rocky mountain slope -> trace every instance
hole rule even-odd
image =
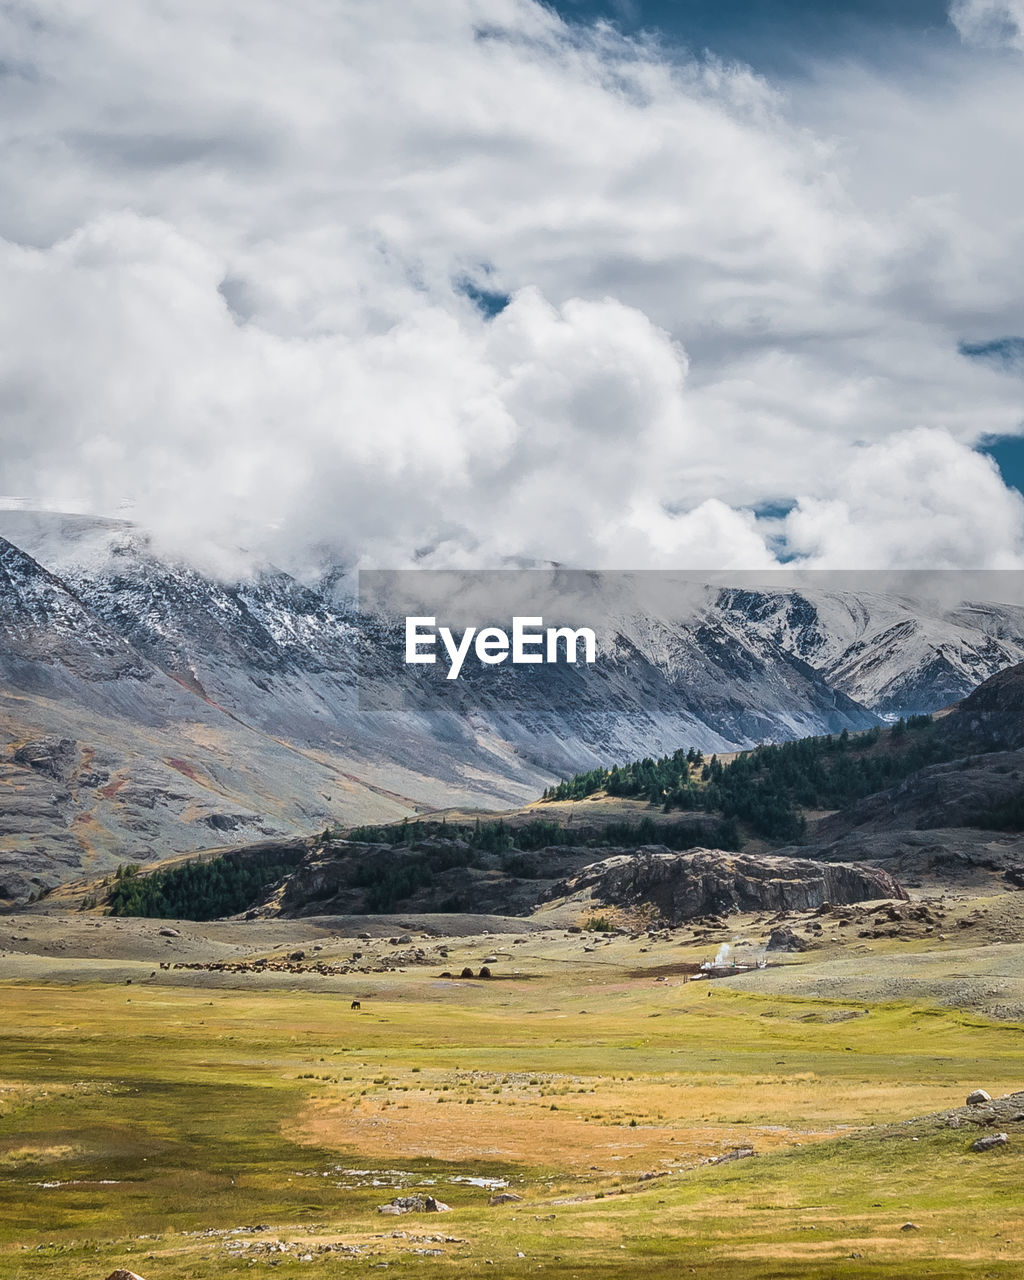
[[[969,827],[998,827],[999,812],[1024,793],[1024,751],[970,755],[950,762],[931,765],[916,772],[895,786],[876,793],[821,821],[815,826],[815,839],[822,840],[856,830],[866,833]]]
[[[985,597],[986,590],[1001,593],[996,599],[1016,595],[1015,585],[1002,574],[909,575],[892,594],[883,576],[834,574],[824,576],[824,588],[777,593],[745,590],[720,592],[718,604],[731,618],[742,619],[746,627],[800,657],[824,676],[830,686],[884,717],[934,712],[961,699],[997,671],[1024,661],[1024,611],[1019,604],[999,604]],[[849,589],[838,587],[849,579]]]
[[[426,838],[398,847],[339,841],[318,844],[266,905],[271,911],[303,915],[321,910],[355,912],[375,909],[374,893],[385,886],[388,909],[469,909],[518,914],[554,897],[585,906],[646,907],[670,924],[707,915],[756,910],[790,911],[907,895],[894,875],[930,875],[943,882],[983,882],[995,872],[1024,889],[1024,750],[998,750],[1024,737],[1024,664],[994,675],[947,714],[866,735],[860,747],[853,741],[802,743],[804,775],[793,771],[790,785],[800,794],[814,775],[827,790],[827,769],[839,780],[866,760],[900,760],[896,784],[847,802],[834,813],[812,816],[805,842],[766,853],[754,843],[755,853],[696,848],[674,852],[664,846],[678,821],[646,796],[629,799],[595,792],[577,803],[560,801],[503,817],[499,830],[477,830],[471,841],[465,815],[450,815],[447,829],[433,824]],[[528,852],[533,829],[546,823],[577,842],[589,835],[590,848],[555,844]],[[611,820],[647,833],[629,847],[597,851]],[[692,829],[689,844],[703,844],[720,815],[690,811],[682,815]],[[508,843],[503,855],[482,856],[473,845],[489,834]],[[775,788],[786,775],[784,770],[749,783]],[[721,778],[713,784],[723,797],[736,796]]]
[[[943,732],[969,751],[1014,750],[1024,748],[1024,667],[1016,666],[1002,670],[985,681],[955,708],[943,724]]]
[[[954,759],[920,768],[894,786],[876,792],[814,822],[803,845],[783,851],[834,861],[869,860],[903,875],[928,873],[960,879],[979,872],[1000,871],[1013,883],[1024,885],[1024,747],[1024,664],[993,675],[947,714],[936,719],[931,731]]]
[[[358,697],[361,668],[390,679],[400,659],[382,620],[359,613],[335,570],[306,585],[284,573],[262,572],[231,583],[155,554],[142,532],[121,522],[3,511],[0,530],[0,899],[19,899],[72,874],[218,844],[314,830],[327,824],[382,821],[445,805],[501,807],[530,800],[560,774],[688,744],[717,752],[805,734],[865,728],[896,712],[931,710],[1024,656],[1024,611],[1018,605],[961,600],[943,606],[861,589],[753,589],[701,584],[652,604],[614,582],[602,631],[603,659],[595,668],[552,668],[525,682],[503,667],[486,687],[470,681],[441,706],[426,697],[399,713],[366,710]]]
[[[362,914],[471,912],[520,917],[552,905],[576,915],[606,907],[651,913],[667,924],[746,911],[792,912],[870,900],[905,898],[905,890],[892,873],[935,876],[940,882],[986,882],[998,871],[1005,881],[1024,888],[1024,752],[992,750],[994,741],[1013,740],[1016,699],[1024,678],[1024,665],[993,677],[951,712],[853,738],[819,738],[756,751],[723,765],[694,758],[690,777],[696,804],[677,819],[673,807],[657,797],[675,784],[650,769],[637,796],[609,794],[603,789],[481,819],[455,811],[418,823],[359,828],[296,842],[266,842],[224,857],[211,875],[175,865],[116,884],[108,900],[115,912],[198,917],[242,911],[253,917],[357,916]],[[806,843],[766,852],[755,820],[765,807],[740,803],[744,795],[771,794],[776,811],[816,788],[815,795],[845,795],[838,811],[813,816]],[[70,743],[20,751],[20,759],[61,779],[74,764]],[[898,777],[894,785],[869,793],[864,781]],[[634,766],[623,764],[613,776],[627,781]],[[736,843],[706,848],[715,837]],[[678,755],[663,764],[680,767]],[[996,721],[983,714],[1000,708]]]

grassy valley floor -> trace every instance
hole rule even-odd
[[[979,938],[883,943],[869,955],[829,941],[772,969],[711,983],[686,981],[678,966],[701,959],[719,942],[682,931],[603,940],[561,929],[445,938],[445,961],[348,976],[161,968],[150,958],[257,956],[315,941],[321,955],[387,947],[317,922],[294,922],[261,939],[260,925],[182,926],[179,938],[160,937],[157,922],[52,917],[47,942],[40,916],[12,922],[0,958],[0,1274],[9,1279],[100,1280],[119,1265],[153,1280],[213,1280],[274,1270],[298,1279],[386,1271],[402,1276],[703,1277],[1012,1277],[1024,1271],[1024,1103],[985,1126],[964,1098],[977,1085],[997,1097],[1024,1087],[1024,1024],[956,1007],[956,980],[939,990],[941,972],[964,977],[990,953]],[[928,973],[928,999],[895,999],[889,973],[904,965]],[[380,1215],[378,1205],[418,1193],[449,1203],[452,1212]],[[1004,942],[992,949],[1008,972],[1024,974],[1024,944]],[[1008,1145],[978,1154],[971,1142],[997,1128],[1010,1134]],[[492,981],[440,978],[491,959]],[[855,997],[840,986],[844,965],[858,973]],[[87,928],[96,942],[89,956],[73,940]],[[756,922],[731,922],[723,940]],[[417,931],[424,950],[440,942]]]

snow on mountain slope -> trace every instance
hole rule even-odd
[[[312,830],[338,819],[351,822],[390,821],[431,806],[513,803],[534,797],[550,776],[517,760],[502,742],[485,752],[469,730],[451,760],[439,757],[430,727],[409,727],[400,763],[364,730],[362,740],[343,742],[329,731],[314,741],[308,730],[327,710],[331,689],[314,681],[326,676],[310,641],[325,633],[310,608],[303,614],[287,603],[303,596],[296,584],[251,586],[236,593],[184,569],[134,563],[132,574],[100,579],[92,601],[5,540],[0,540],[0,899],[17,900],[88,868],[100,872],[127,861],[145,862],[171,853]],[[238,710],[204,694],[196,670]],[[55,752],[70,763],[56,776],[48,763]],[[265,707],[274,708],[271,732],[258,722]],[[305,721],[294,709],[303,699],[307,704]],[[351,707],[351,686],[338,686]]]
[[[885,591],[828,580],[740,586],[651,575],[582,575],[599,610],[602,659],[595,667],[546,667],[531,680],[504,666],[457,683],[441,704],[423,690],[402,713],[360,708],[357,675],[365,662],[387,683],[398,675],[402,650],[382,619],[361,612],[334,587],[338,574],[307,585],[281,572],[255,572],[244,582],[226,582],[156,555],[142,532],[125,522],[18,512],[0,512],[0,553],[0,763],[10,767],[0,782],[0,871],[31,855],[38,876],[52,862],[133,860],[269,832],[306,831],[332,820],[362,822],[450,804],[498,808],[532,799],[557,775],[690,745],[712,752],[811,734],[867,727],[883,717],[935,709],[961,697],[995,671],[1024,660],[1024,607],[986,601],[971,577],[945,581],[941,592]],[[61,783],[60,802],[12,754],[27,743],[46,736],[72,740],[80,771]],[[471,596],[477,581],[455,575],[451,590]],[[562,593],[569,578],[555,573],[550,590]]]
[[[742,618],[748,628],[800,657],[821,672],[831,686],[884,717],[932,711],[961,698],[997,670],[1024,661],[1024,606],[966,601],[949,606],[923,595],[917,598],[823,590],[784,593],[722,592],[717,605],[725,612]],[[982,585],[964,574],[961,587],[965,590]]]
[[[871,575],[855,578],[858,590],[833,588],[852,576],[805,575],[802,585],[737,587],[663,575],[555,575],[547,588],[557,596],[584,583],[590,595],[582,607],[599,610],[600,647],[609,658],[600,682],[590,673],[570,672],[571,695],[555,717],[548,714],[560,675],[545,671],[538,681],[512,683],[499,672],[447,715],[425,703],[409,726],[413,740],[432,733],[461,743],[471,753],[489,748],[468,731],[469,712],[534,761],[556,770],[636,749],[655,750],[684,743],[720,751],[765,740],[871,724],[872,713],[885,717],[935,709],[959,698],[995,671],[1024,660],[1024,607],[972,601],[967,593],[986,582],[966,575],[943,579],[941,591],[919,596],[873,590]],[[256,573],[246,582],[226,584],[154,555],[141,532],[123,524],[21,512],[0,514],[0,531],[16,532],[100,619],[157,667],[247,722],[299,742],[348,742],[359,756],[402,758],[404,726],[357,713],[358,664],[369,659],[388,680],[397,660],[397,645],[386,655],[379,630],[327,584],[303,585],[285,573]],[[480,592],[473,575],[453,575],[452,592]],[[421,767],[420,746],[406,762]]]
[[[79,601],[64,583],[11,543],[0,537],[0,661],[8,664],[35,663],[64,667],[84,680],[114,680],[147,681],[153,673],[122,637],[107,627]]]

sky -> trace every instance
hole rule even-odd
[[[680,0],[399,0],[386,6],[367,0],[4,0],[0,13],[0,498],[137,519],[161,547],[227,577],[266,563],[314,576],[329,562],[389,568],[557,563],[588,568],[1018,568],[1024,565],[1024,305],[1018,279],[1024,242],[1024,0],[910,0],[894,14],[879,0],[836,5]]]
[[[853,56],[875,59],[885,55],[887,46],[903,37],[942,44],[958,38],[942,0],[839,0],[825,5],[815,0],[560,0],[552,6],[566,21],[607,21],[630,36],[645,30],[659,32],[666,41],[695,55],[707,50],[726,60],[742,60],[765,74],[797,75],[808,63],[823,56],[845,58]]]

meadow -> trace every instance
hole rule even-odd
[[[383,1269],[405,1276],[705,1277],[1010,1277],[1024,1269],[1024,1206],[1020,1142],[982,1155],[969,1150],[978,1129],[910,1119],[962,1106],[968,1089],[980,1084],[995,1096],[1020,1088],[1024,1027],[953,1009],[903,1003],[834,1001],[744,991],[741,983],[655,982],[624,952],[619,963],[567,978],[538,964],[528,981],[442,982],[426,971],[360,983],[361,1009],[337,991],[178,984],[165,975],[130,986],[68,980],[6,982],[0,989],[0,1272],[6,1279],[101,1280],[116,1266],[128,1266],[149,1280],[220,1280],[274,1266],[299,1279]],[[376,1206],[410,1194],[431,1194],[453,1207],[451,1213],[383,1216]],[[491,1204],[502,1190],[522,1199]],[[755,1156],[721,1160],[748,1147]]]

